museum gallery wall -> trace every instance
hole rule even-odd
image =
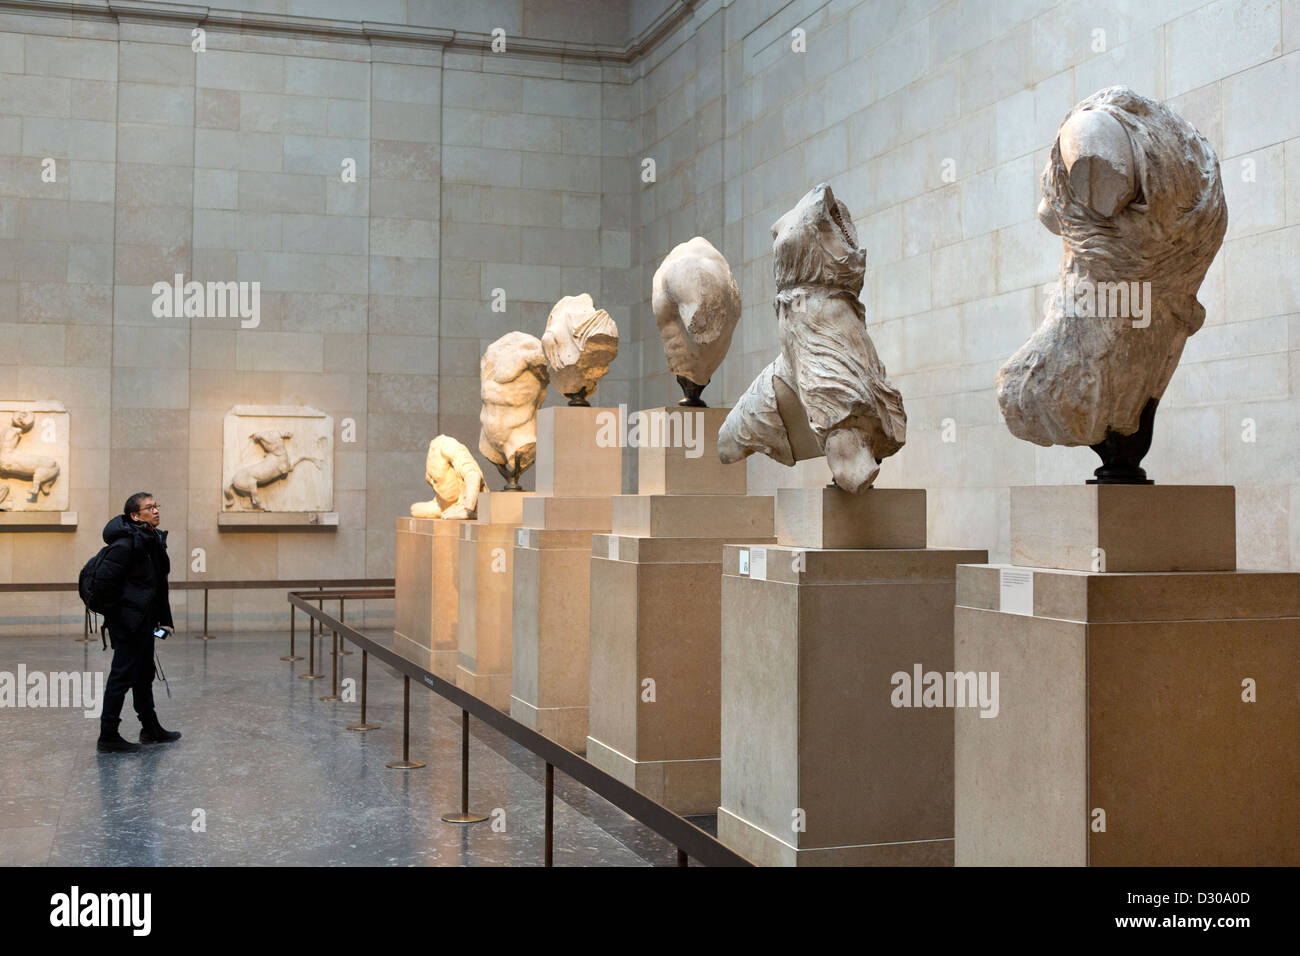
[[[1300,568],[1300,483],[1294,451],[1300,432],[1300,109],[1290,92],[1300,87],[1300,12],[1286,2],[1191,2],[1144,6],[933,3],[482,4],[444,20],[406,21],[406,3],[370,4],[366,25],[339,23],[294,33],[172,13],[42,15],[0,2],[0,582],[71,580],[127,494],[145,487],[162,502],[178,578],[390,577],[395,573],[399,516],[475,510],[477,491],[543,480],[528,443],[592,387],[591,405],[652,410],[698,393],[711,408],[753,412],[724,430],[721,451],[738,459],[775,423],[782,395],[809,404],[818,368],[780,369],[792,342],[771,307],[781,291],[771,227],[799,209],[851,230],[862,257],[856,288],[871,355],[855,370],[873,411],[850,428],[788,435],[790,453],[745,457],[749,495],[826,485],[925,490],[929,547],[984,547],[994,563],[1012,558],[1011,486],[1076,484],[1105,461],[1088,448],[1139,424],[1152,440],[1139,465],[1161,485],[1233,485],[1237,568]],[[1084,414],[1070,394],[1094,382],[1044,387],[1039,353],[1110,362],[1104,342],[1052,342],[1068,299],[1106,268],[1082,254],[1061,266],[1072,228],[1052,201],[1058,130],[1075,105],[1119,83],[1187,121],[1204,139],[1182,144],[1218,168],[1227,223],[1177,288],[1130,289],[1137,320],[1150,308],[1152,354],[1118,359],[1150,370],[1131,395],[1103,380],[1105,414]],[[2,633],[76,631],[82,613],[73,596],[9,596]],[[210,603],[219,628],[285,627],[281,596],[214,592]],[[1154,199],[1136,191],[1144,159],[1105,152],[1091,181],[1107,211]],[[708,304],[686,304],[669,264],[695,275],[727,275]],[[564,355],[588,340],[611,345],[590,364]],[[622,455],[621,491],[637,490],[637,456]],[[194,620],[202,598],[177,596],[177,612]],[[313,5],[310,16],[349,16],[341,3]],[[1121,103],[1100,110],[1122,126],[1133,110]],[[494,26],[509,37],[504,52],[490,50]],[[1106,123],[1077,133],[1106,142]]]

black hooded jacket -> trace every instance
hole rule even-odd
[[[167,531],[158,531],[145,524],[132,521],[124,515],[118,515],[108,522],[103,532],[103,539],[109,547],[103,556],[102,566],[108,593],[120,594],[116,611],[105,616],[110,635],[115,640],[143,634],[160,625],[174,626],[168,598],[168,578],[170,563],[166,549]]]

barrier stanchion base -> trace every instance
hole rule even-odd
[[[349,725],[345,729],[352,731],[367,731],[380,729],[381,725],[369,723]]]
[[[343,698],[337,695],[331,694],[319,697],[319,700],[327,702],[332,702],[339,701]]]
[[[422,768],[426,766],[425,762],[411,761],[405,761],[399,760],[388,762],[385,766],[391,769],[415,769]]]
[[[472,813],[453,813],[441,816],[441,820],[448,823],[466,825],[488,821],[489,817],[485,815]]]
[[[212,640],[216,638],[212,635],[206,634],[199,635],[194,635],[194,638],[200,640]]]
[[[279,659],[280,661],[291,662],[299,661],[304,659],[304,656],[294,654],[292,655],[281,656]]]
[[[325,675],[321,674],[303,674],[297,675],[299,679],[314,680],[318,679],[322,679]]]

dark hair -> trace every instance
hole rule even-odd
[[[140,512],[140,507],[143,501],[154,497],[152,493],[144,492],[140,492],[134,494],[128,498],[124,506],[123,513],[125,517],[130,518],[131,515]]]

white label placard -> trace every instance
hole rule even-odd
[[[1000,573],[1000,595],[999,608],[1001,612],[1033,616],[1033,571],[1016,568],[1001,568]]]
[[[750,574],[751,580],[766,580],[766,549],[760,548],[750,549]]]
[[[527,532],[523,529],[517,529],[516,534],[516,545],[520,547],[526,547],[527,543]]]
[[[608,558],[615,561],[619,560],[619,538],[615,535],[608,536],[609,543],[608,548]]]
[[[750,564],[749,561],[749,549],[742,548],[738,552],[738,574],[748,576]]]

